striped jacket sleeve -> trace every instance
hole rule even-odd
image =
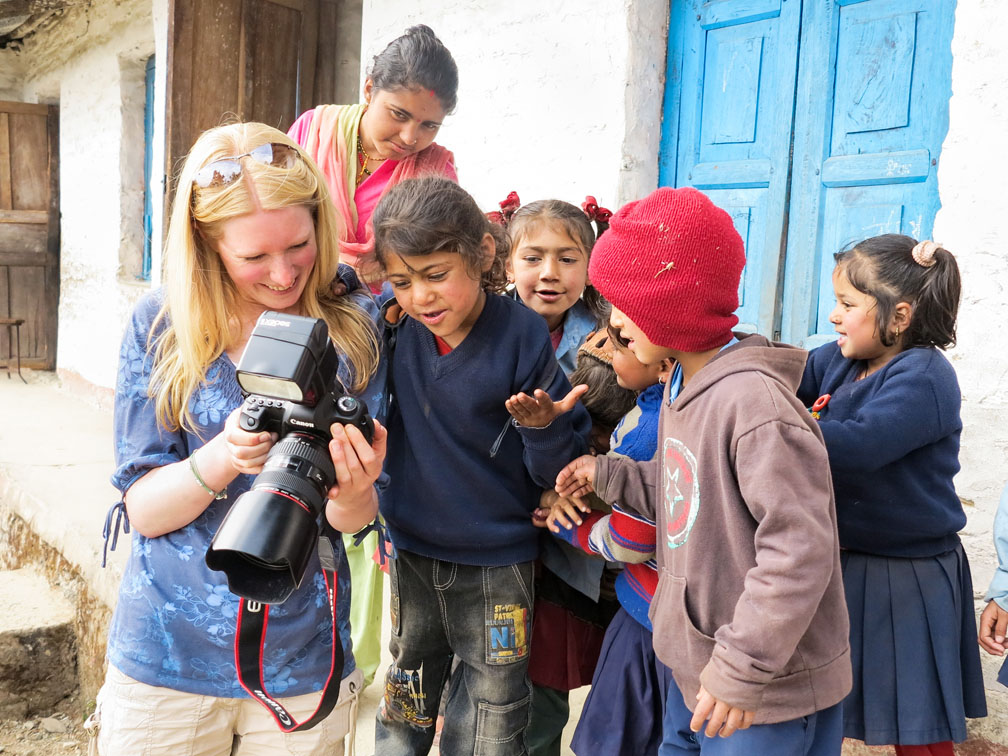
[[[616,504],[609,515],[595,510],[583,518],[583,523],[569,530],[564,529],[555,536],[588,553],[598,555],[610,561],[626,563],[645,563],[654,558],[656,543],[656,531],[654,522],[635,513],[623,510]]]

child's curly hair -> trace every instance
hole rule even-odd
[[[589,335],[578,351],[577,366],[570,376],[571,385],[587,384],[589,388],[588,392],[582,396],[581,400],[595,424],[614,429],[624,415],[632,409],[636,401],[636,392],[622,387],[618,384],[616,374],[612,366],[612,348],[607,332],[597,331]]]

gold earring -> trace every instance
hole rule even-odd
[[[895,335],[897,339],[899,338],[900,334],[900,329],[897,325]]]

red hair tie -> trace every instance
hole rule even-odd
[[[594,222],[607,224],[612,215],[611,211],[598,205],[595,196],[588,195],[581,206],[589,220]]]
[[[500,211],[492,211],[486,214],[488,219],[492,222],[507,228],[512,216],[521,204],[518,194],[512,190],[503,201],[499,202]]]

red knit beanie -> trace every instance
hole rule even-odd
[[[655,345],[686,352],[701,352],[720,347],[731,339],[731,329],[739,320],[733,313],[738,307],[738,289],[745,258],[743,243],[727,212],[713,204],[706,195],[690,187],[674,189],[663,186],[641,200],[628,203],[612,217],[609,228],[594,246],[589,265],[589,280],[613,306],[628,316]]]

